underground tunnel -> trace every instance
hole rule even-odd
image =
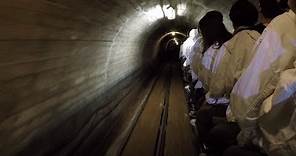
[[[198,20],[209,10],[219,10],[225,14],[225,23],[229,30],[233,30],[228,17],[229,10],[234,0],[12,0],[0,2],[0,56],[0,156],[59,156],[124,155],[140,155],[147,155],[144,149],[137,152],[136,145],[132,146],[132,142],[139,144],[131,132],[137,130],[136,123],[141,121],[141,113],[145,113],[147,97],[154,95],[150,91],[156,88],[162,74],[167,72],[164,66],[169,66],[170,75],[163,74],[165,78],[175,77],[179,78],[177,58],[180,46],[188,36],[190,30],[197,27]],[[186,99],[178,96],[183,94],[183,84],[172,79],[168,82],[181,90],[177,92],[167,89],[177,98]],[[183,114],[187,113],[184,105],[181,123],[189,124],[189,120]],[[178,134],[167,131],[167,135],[171,134],[170,142],[177,142],[172,138],[178,138]],[[184,155],[191,155],[195,150],[186,146]],[[151,109],[150,115],[157,115],[157,110]],[[175,155],[166,150],[161,152],[167,155]],[[181,147],[177,144],[169,148],[174,149]],[[144,134],[136,134],[142,137],[150,138]],[[188,133],[180,129],[179,133]],[[192,144],[192,140],[189,140],[187,144]],[[172,122],[169,116],[168,122]],[[191,129],[187,128],[189,134]],[[155,108],[160,104],[156,103]]]

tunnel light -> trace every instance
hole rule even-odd
[[[160,5],[158,5],[154,7],[147,10],[149,11],[145,12],[146,15],[150,21],[155,21],[159,19],[164,18],[164,13],[163,15],[162,9]]]
[[[179,45],[179,43],[175,37],[174,40],[174,41],[176,45]]]
[[[176,32],[171,32],[172,36],[175,36],[176,34]]]
[[[166,17],[167,19],[172,20],[176,18],[176,12],[174,8],[172,6],[168,5],[163,5],[163,7],[159,6],[161,5],[156,5],[156,6],[151,8],[144,12],[144,13],[150,21],[155,21],[162,18]]]
[[[177,7],[177,15],[180,16],[184,16],[186,13],[187,8],[186,4],[178,4]]]
[[[164,13],[166,17],[170,20],[172,20],[176,18],[176,13],[174,8],[169,5],[164,5],[163,8]]]

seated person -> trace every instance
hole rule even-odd
[[[199,25],[199,29],[201,34],[203,38],[203,47],[204,47],[202,55],[196,55],[196,59],[195,59],[193,64],[194,68],[193,67],[195,74],[196,72],[205,90],[208,90],[208,84],[210,84],[211,79],[213,71],[213,66],[216,57],[222,44],[229,40],[232,36],[227,30],[224,24],[223,23],[223,16],[220,12],[216,11],[213,11],[209,12],[200,20]],[[201,124],[206,123],[202,126],[198,126],[202,139],[205,138],[207,132],[210,127],[211,129],[211,124],[209,128],[208,125],[208,121],[204,122],[202,121],[210,119],[208,117],[204,117],[203,120],[198,121],[198,124],[203,125]],[[219,114],[225,115],[224,114],[224,108],[222,108],[222,112],[219,107],[216,113],[223,112]],[[201,114],[199,110],[198,114]]]
[[[232,7],[230,13],[230,18],[235,29],[234,36],[228,41],[222,45],[219,52],[216,56],[215,61],[213,64],[213,73],[211,78],[211,82],[209,86],[209,91],[206,97],[208,105],[212,106],[208,109],[200,109],[198,116],[198,123],[201,127],[205,126],[208,133],[206,142],[209,148],[209,152],[214,152],[221,153],[229,146],[236,143],[236,136],[240,130],[238,125],[235,123],[229,123],[225,125],[221,125],[215,126],[212,120],[216,116],[226,116],[226,110],[230,101],[224,100],[229,98],[232,89],[235,83],[247,66],[252,58],[254,53],[252,50],[260,35],[260,34],[254,27],[258,20],[258,11],[254,5],[246,0],[238,0]]]
[[[262,139],[260,135],[259,137],[260,143],[265,150],[269,155],[288,156],[292,155],[296,155],[296,128],[295,130],[296,122],[296,62],[295,60],[293,69],[288,69],[280,73],[280,77],[273,94],[268,97],[263,103],[260,114],[261,117],[258,120],[259,129],[261,134],[263,134]]]
[[[262,23],[266,26],[276,17],[279,15],[283,14],[285,11],[282,7],[277,0],[259,0],[259,4],[261,15],[262,13],[261,19]]]
[[[263,146],[265,150],[269,155],[282,156],[295,155],[295,119],[293,119],[295,115],[295,102],[295,75],[296,47],[295,43],[296,37],[296,17],[295,12],[289,11],[273,19],[268,26],[260,39],[260,43],[255,47],[256,53],[249,66],[236,84],[231,94],[230,112],[229,117],[238,122],[242,130],[238,136],[238,140],[242,146],[253,143],[257,143]],[[295,0],[290,0],[289,2],[292,9],[295,11]],[[263,134],[263,142],[259,141],[262,136],[258,134]]]
[[[181,62],[183,66],[182,67],[184,71],[185,81],[190,82],[191,82],[191,77],[190,66],[192,58],[193,52],[192,53],[192,48],[198,40],[199,39],[197,31],[197,29],[192,29],[189,34],[189,36],[183,44],[181,45],[180,50],[180,56]]]

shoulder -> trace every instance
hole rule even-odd
[[[254,47],[253,46],[260,36],[260,35],[257,31],[253,30],[243,30],[234,35],[229,41],[224,44],[224,45],[228,51],[232,51],[238,48],[248,47],[250,46]]]
[[[286,33],[287,34],[294,35],[295,37],[296,31],[296,16],[294,12],[292,11],[288,11],[290,12],[286,12],[281,15],[280,15],[273,19],[269,25],[267,26],[267,30],[270,31],[274,31],[280,34]],[[287,31],[288,30],[290,31]]]
[[[210,46],[205,52],[205,54],[209,55],[210,54],[214,53],[215,52],[220,48],[214,45]]]
[[[255,41],[259,38],[261,34],[255,30],[245,30],[241,31],[234,36],[236,39],[237,40],[241,41],[242,40],[255,40]]]

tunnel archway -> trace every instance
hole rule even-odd
[[[178,62],[180,47],[186,39],[188,37],[184,33],[173,31],[166,34],[161,37],[156,45],[157,49],[158,56],[161,61],[173,61]]]
[[[179,19],[178,21],[176,20],[165,20],[161,22],[161,25],[156,26],[154,30],[150,32],[149,37],[147,37],[146,43],[143,49],[143,57],[146,58],[148,57],[153,58],[157,65],[158,61],[163,61],[165,58],[165,54],[167,43],[171,38],[180,38],[183,42],[186,38],[185,34],[189,34],[188,33],[191,29],[195,27],[194,24],[183,21],[185,20]],[[172,34],[172,32],[176,33],[174,37]],[[151,54],[153,55],[148,56],[146,55]]]

